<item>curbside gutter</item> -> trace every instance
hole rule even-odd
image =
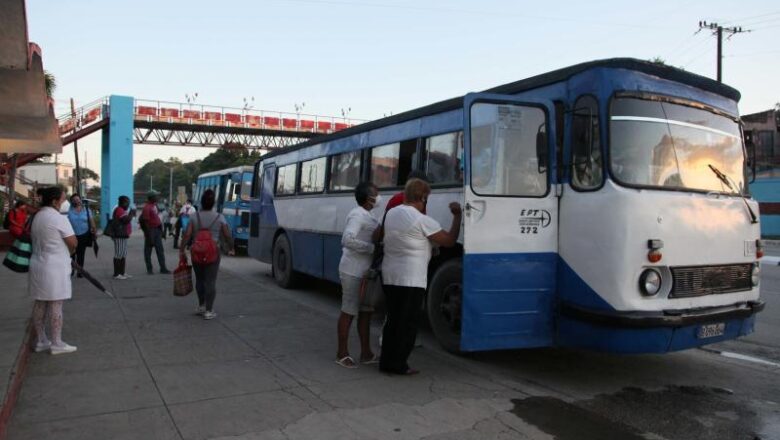
[[[8,426],[23,383],[30,357],[32,340],[33,339],[32,322],[28,318],[25,334],[17,355],[12,372],[8,379],[9,382],[0,411],[0,440],[5,440]]]

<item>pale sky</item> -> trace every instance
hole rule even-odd
[[[295,104],[305,103],[304,113],[336,116],[349,107],[353,118],[373,119],[586,61],[623,56],[645,59],[657,57],[701,75],[715,78],[716,40],[709,31],[696,32],[700,19],[750,30],[724,41],[723,80],[742,92],[741,114],[770,109],[780,98],[780,3],[771,0],[661,1],[538,2],[499,0],[265,0],[224,2],[165,0],[108,1],[86,0],[27,0],[29,38],[42,47],[45,69],[56,75],[58,87],[55,93],[57,115],[66,111],[72,96],[77,106],[114,93],[144,99],[184,102],[186,94],[199,93],[198,104],[241,107],[243,98],[255,97],[255,109],[293,112]],[[150,160],[175,156],[187,161],[208,155],[212,149],[190,147],[135,146],[134,170]],[[99,172],[100,134],[81,140],[80,151],[87,151],[89,166]],[[61,161],[73,162],[73,147],[65,147]]]

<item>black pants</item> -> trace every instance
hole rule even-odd
[[[84,267],[85,255],[86,249],[91,246],[92,240],[92,236],[90,232],[80,235],[76,236],[77,240],[77,245],[75,253],[73,257],[79,266]]]
[[[220,261],[219,257],[216,262],[206,265],[193,264],[193,271],[195,275],[195,285],[200,307],[205,305],[207,311],[213,311],[213,306],[216,295],[216,283]]]
[[[161,236],[162,229],[158,227],[147,230],[145,235],[144,252],[144,256],[147,269],[147,272],[152,272],[152,268],[151,253],[153,247],[156,251],[157,257],[161,272],[162,271],[167,271],[163,246]]]
[[[382,347],[380,363],[381,371],[403,374],[410,368],[407,362],[415,343],[420,316],[420,310],[426,289],[420,288],[387,285],[383,285],[386,301],[387,318],[383,331]]]
[[[168,222],[167,221],[164,225],[164,229],[163,234],[164,237],[167,237],[172,235],[172,225]]]

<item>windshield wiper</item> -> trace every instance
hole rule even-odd
[[[713,172],[732,192],[737,193],[728,176],[726,175],[717,168],[711,164],[708,164],[708,166]],[[751,223],[756,225],[757,221],[757,217],[748,203],[744,194],[740,193],[740,195],[749,213],[751,219]]]

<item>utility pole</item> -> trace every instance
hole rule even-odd
[[[76,194],[82,197],[81,189],[80,168],[78,152],[78,144],[77,140],[74,140],[75,171],[75,173],[73,177],[74,181],[73,190],[73,194]],[[71,113],[71,117],[75,120],[76,116],[73,97],[70,100]],[[73,131],[75,134],[76,130],[75,124]]]
[[[712,31],[717,37],[717,81],[722,83],[722,39],[724,31],[730,35],[726,39],[729,39],[737,33],[750,32],[750,30],[743,30],[741,26],[724,27],[716,23],[709,23],[705,21],[699,21],[699,30],[708,29]]]
[[[173,165],[172,163],[169,169],[170,174],[169,175],[169,185],[168,202],[169,206],[172,206],[172,199],[173,201],[172,192],[172,187]]]

